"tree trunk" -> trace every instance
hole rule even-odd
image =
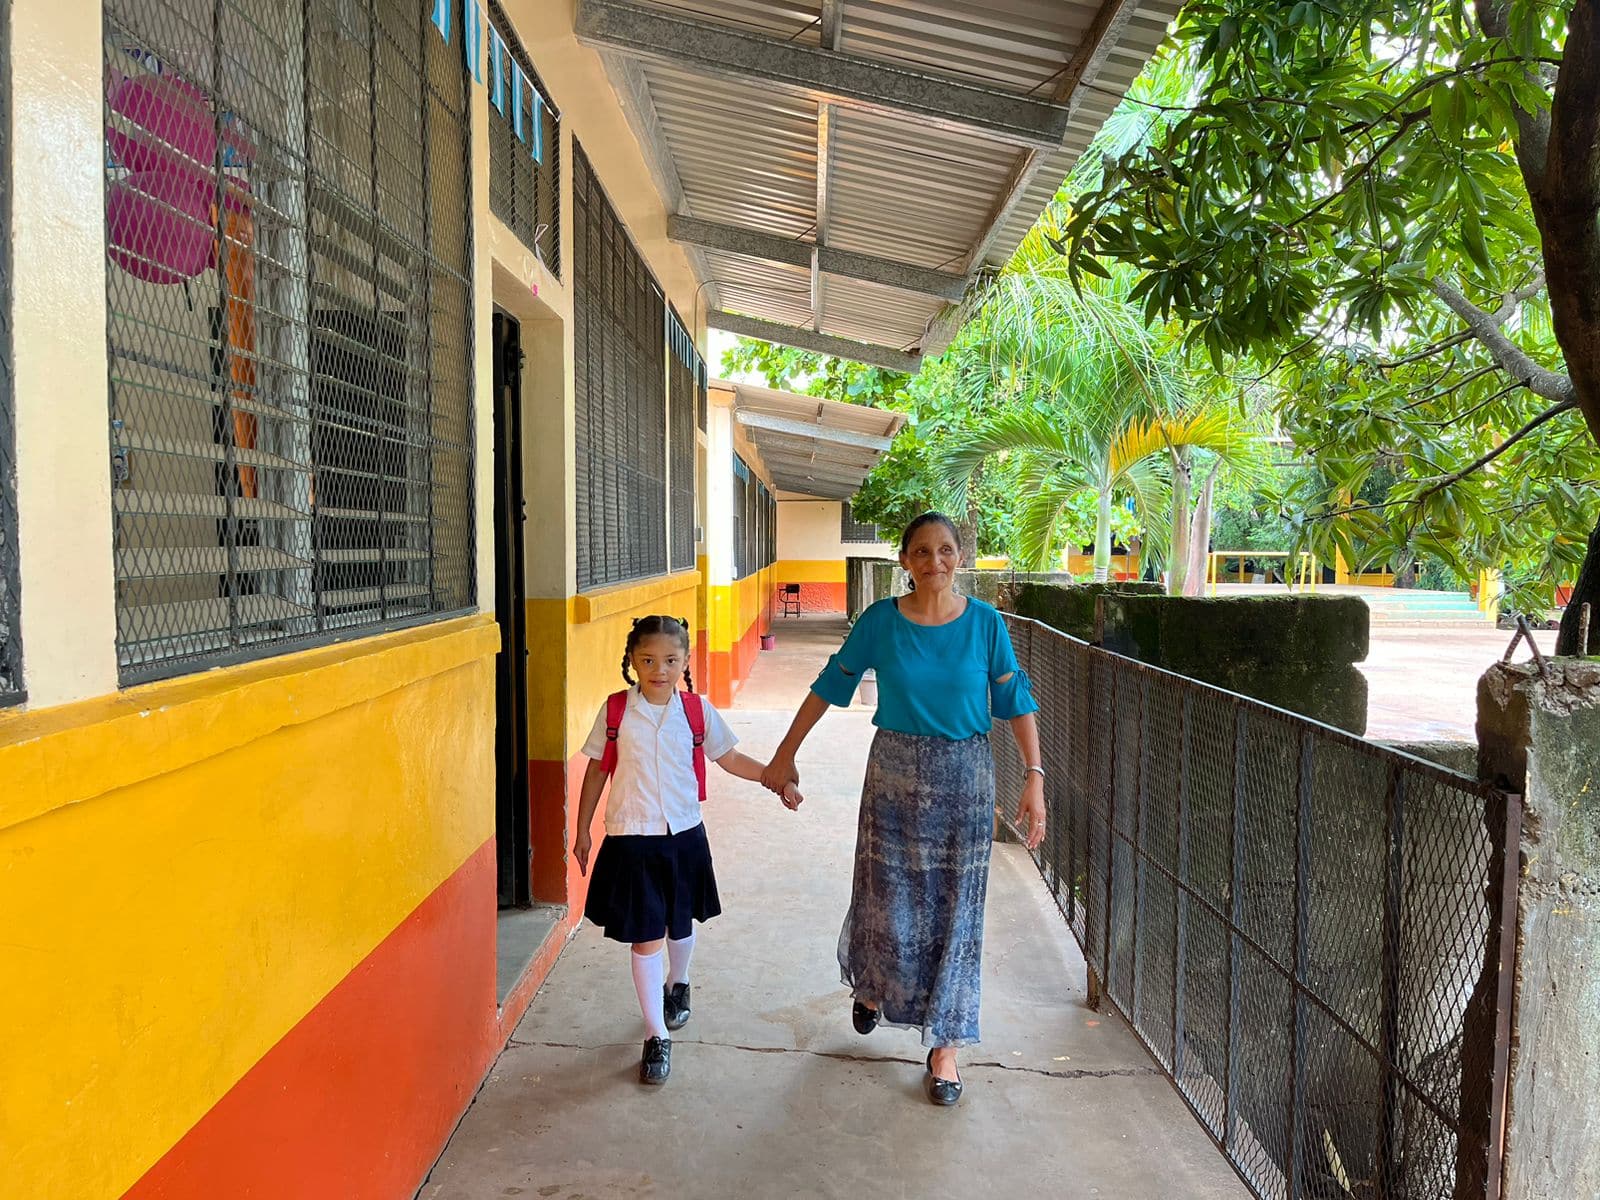
[[[1171,449],[1172,475],[1171,544],[1167,564],[1167,594],[1173,596],[1184,595],[1189,562],[1192,476],[1192,452],[1190,447],[1182,446]]]
[[[982,467],[980,466],[973,474],[968,484],[967,491],[966,510],[963,518],[957,521],[957,529],[962,565],[968,568],[975,567],[978,554],[977,534],[980,510],[976,500],[976,492],[982,480]]]
[[[1561,656],[1600,655],[1600,525],[1598,523],[1589,540],[1587,551],[1571,596],[1563,614],[1554,653]],[[1586,602],[1590,607],[1590,625],[1587,647],[1579,647],[1579,630],[1582,608]]]
[[[1214,468],[1201,487],[1193,507],[1189,536],[1189,559],[1186,570],[1183,594],[1187,596],[1200,596],[1206,584],[1214,490],[1217,474]]]
[[[1110,487],[1104,487],[1097,494],[1097,514],[1094,556],[1094,582],[1105,582],[1109,580],[1112,541],[1111,525],[1112,495]]]

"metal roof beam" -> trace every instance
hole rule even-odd
[[[708,327],[751,338],[811,351],[913,375],[920,369],[921,355],[884,345],[860,342],[803,328],[713,309],[707,316]]]
[[[889,450],[893,443],[893,438],[873,435],[736,408],[735,413],[737,422],[751,429],[769,431],[776,434],[858,448],[881,453]]]
[[[869,474],[873,467],[858,467],[852,470],[846,470],[779,457],[767,463],[764,455],[762,460],[776,474],[788,475],[792,478],[809,478],[817,483],[858,483]]]
[[[1066,136],[1071,111],[1065,105],[1015,94],[872,59],[803,45],[727,26],[693,19],[624,0],[579,0],[576,27],[578,38],[587,44],[720,78],[764,83],[820,94],[840,105],[908,114],[941,127],[978,132],[1019,145],[1046,148],[1058,146]]]
[[[969,282],[967,277],[873,256],[790,239],[739,226],[720,224],[682,215],[668,216],[667,229],[669,239],[682,244],[806,268],[814,262],[820,272],[956,302],[964,297]]]

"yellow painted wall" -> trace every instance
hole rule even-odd
[[[823,561],[780,560],[775,569],[775,578],[782,583],[845,583],[847,578],[847,567],[843,558]]]
[[[361,960],[493,834],[493,625],[480,616],[142,687],[114,696],[43,711],[0,713],[0,980],[0,1028],[9,1031],[0,1065],[0,1171],[7,1197],[119,1196]]]

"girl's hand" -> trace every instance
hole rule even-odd
[[[781,794],[782,801],[785,807],[792,811],[796,811],[803,802],[803,797],[793,783],[786,784]]]
[[[761,780],[762,785],[781,797],[785,797],[785,789],[799,784],[799,773],[791,758],[780,754],[774,757],[762,773]]]
[[[1024,843],[1030,851],[1037,849],[1044,837],[1046,825],[1046,811],[1043,779],[1036,773],[1029,773],[1020,799],[1015,822],[1024,839]]]
[[[592,848],[592,839],[590,834],[587,830],[583,830],[578,833],[573,846],[574,854],[580,866],[580,874],[586,876],[588,863]]]

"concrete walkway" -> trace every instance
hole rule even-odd
[[[643,1089],[635,1080],[642,1033],[625,951],[586,925],[566,950],[421,1193],[427,1200],[479,1200],[517,1196],[596,1200],[612,1197],[716,1198],[1009,1196],[1105,1197],[1109,1200],[1236,1200],[1247,1193],[1121,1021],[1086,1009],[1084,963],[1026,856],[1016,847],[996,845],[986,922],[984,1042],[962,1053],[966,1095],[955,1110],[933,1109],[921,1092],[924,1053],[909,1032],[881,1029],[865,1039],[854,1033],[834,954],[847,897],[859,788],[871,734],[870,713],[858,709],[828,715],[800,758],[806,805],[791,815],[764,791],[715,771],[706,813],[725,913],[702,928],[694,962],[694,1016],[674,1040],[673,1077],[662,1089]],[[778,649],[764,654],[730,719],[750,753],[763,758],[779,740],[804,689],[842,633],[842,624],[792,621],[777,625]]]

